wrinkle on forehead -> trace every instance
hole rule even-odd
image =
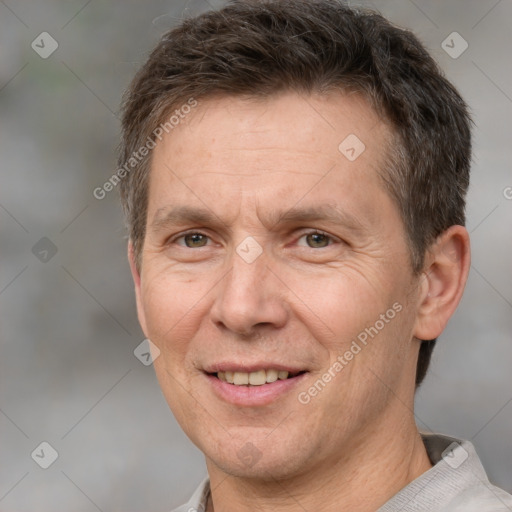
[[[298,203],[303,207],[337,202],[347,212],[358,212],[366,219],[375,218],[374,212],[368,215],[368,211],[379,207],[368,199],[368,195],[378,179],[376,173],[385,160],[388,129],[368,105],[356,98],[339,95],[328,101],[324,98],[310,97],[307,101],[294,94],[257,103],[244,102],[237,98],[223,98],[216,102],[205,99],[184,123],[189,127],[178,125],[174,131],[166,135],[155,149],[150,184],[150,223],[156,209],[184,204],[210,207],[222,220],[225,225],[233,224],[238,217],[251,227],[276,224],[271,212],[293,207]],[[339,143],[353,131],[357,132],[364,140],[367,149],[357,161],[349,162],[338,150]],[[329,117],[328,124],[318,112]],[[337,125],[337,131],[330,125],[331,121]]]

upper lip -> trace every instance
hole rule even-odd
[[[286,371],[292,374],[307,371],[304,367],[297,366],[272,362],[242,363],[231,362],[225,361],[227,362],[218,362],[204,367],[204,371],[207,373],[230,372],[236,372],[249,373],[261,370],[266,370],[273,369],[279,371]]]

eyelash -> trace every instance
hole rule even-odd
[[[321,249],[331,246],[336,240],[335,237],[323,231],[317,229],[313,229],[302,234],[298,239],[299,240],[310,235],[316,235],[314,234],[322,235],[328,238],[330,243],[325,247],[321,247]],[[174,238],[169,241],[169,244],[174,243],[181,239],[183,239],[187,236],[192,235],[200,235],[206,237],[210,240],[210,237],[206,234],[199,231],[190,231],[181,234]],[[192,249],[192,247],[188,247],[185,245],[177,244],[185,248]],[[317,249],[319,248],[309,247],[308,248],[313,249]],[[197,247],[202,248],[203,247]]]
[[[323,231],[316,229],[303,233],[298,240],[299,240],[310,235],[314,235],[316,234],[321,235],[327,238],[329,242],[328,243],[326,247],[321,247],[321,249],[331,246],[335,241],[335,238],[327,233]],[[307,248],[314,249],[320,249],[318,248],[306,246]]]
[[[191,231],[183,233],[182,234],[174,238],[169,241],[169,244],[176,243],[178,240],[183,239],[187,236],[194,235],[200,235],[206,237],[210,240],[210,237],[204,233],[203,233],[199,231]],[[188,248],[184,244],[183,247]]]

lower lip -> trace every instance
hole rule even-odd
[[[234,385],[219,379],[215,375],[206,374],[207,377],[216,395],[223,400],[231,404],[241,406],[262,406],[267,405],[288,394],[304,379],[307,373],[303,373],[294,377],[265,384],[258,386]]]

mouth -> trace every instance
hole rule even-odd
[[[261,366],[257,364],[249,367],[241,367],[235,364],[220,364],[217,366],[208,368],[204,373],[208,380],[211,390],[218,398],[227,403],[241,407],[252,407],[269,405],[280,400],[293,399],[294,395],[293,390],[296,390],[302,380],[306,378],[309,371],[288,367],[269,365]]]
[[[250,372],[232,371],[222,371],[211,373],[209,374],[224,382],[237,386],[260,386],[273,383],[279,380],[286,380],[294,378],[302,374],[306,373],[305,371],[291,372],[283,370],[271,369],[263,369]]]

